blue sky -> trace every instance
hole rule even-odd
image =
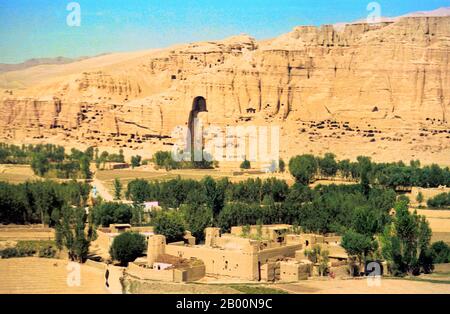
[[[356,20],[366,17],[368,13],[366,9],[370,0],[197,0],[77,0],[81,8],[81,27],[69,27],[65,21],[69,12],[66,7],[70,0],[0,0],[0,63],[15,63],[36,57],[53,57],[60,56],[73,57],[98,54],[106,52],[137,50],[169,46],[177,43],[219,39],[238,34],[246,33],[258,39],[270,38],[288,32],[297,25],[317,25]],[[445,6],[450,6],[450,0],[378,0],[381,6],[383,16],[396,16],[419,10],[430,10]]]

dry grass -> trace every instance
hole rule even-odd
[[[36,258],[33,257],[29,258],[24,258],[4,259],[0,260],[0,289],[0,293],[5,294],[22,294],[26,293],[33,294],[103,294],[108,292],[104,287],[104,274],[101,270],[85,265],[81,265],[81,285],[77,287],[72,287],[67,284],[67,279],[70,272],[67,268],[68,262],[63,260]]]
[[[29,241],[40,240],[53,240],[55,235],[54,229],[50,228],[46,228],[26,226],[0,226],[0,241],[16,241],[25,240]]]
[[[434,233],[435,232],[441,232],[439,233],[446,232],[450,232],[450,219],[436,218],[427,218],[430,224],[430,226]]]
[[[327,280],[314,279],[291,284],[277,284],[273,286],[276,288],[282,289],[290,293],[301,294],[388,294],[450,294],[450,289],[448,283],[444,280],[430,280],[417,278],[417,280],[401,279],[392,279],[382,278],[380,282],[380,286],[371,285],[367,279],[351,279],[343,280],[341,279]]]
[[[39,179],[39,177],[35,176],[30,166],[28,165],[0,165],[0,181],[4,181],[15,184],[23,183],[27,181],[31,181]]]
[[[443,241],[450,245],[450,232],[433,232],[431,241],[432,243],[440,241]]]
[[[428,221],[433,232],[432,238],[432,242],[441,241],[446,242],[450,244],[450,210],[417,210],[417,213],[426,217]],[[410,209],[413,210],[415,209]]]

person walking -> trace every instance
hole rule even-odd
[[[108,262],[105,274],[105,284],[107,288],[108,290],[109,288],[109,280],[108,282],[110,273],[109,268],[109,264]]]

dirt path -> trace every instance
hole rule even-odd
[[[97,195],[101,196],[104,200],[109,202],[114,201],[114,197],[112,196],[108,190],[101,181],[95,178],[94,178],[91,184],[93,187],[94,188],[95,187]]]

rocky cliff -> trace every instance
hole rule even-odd
[[[161,50],[124,54],[113,54],[64,65],[40,66],[20,71],[1,74],[0,127],[2,139],[13,142],[54,141],[64,144],[122,148],[130,152],[144,149],[147,153],[173,145],[172,132],[178,125],[187,126],[195,99],[205,99],[207,112],[204,118],[210,124],[222,127],[236,125],[279,125],[281,129],[281,155],[286,158],[299,153],[322,153],[333,150],[340,158],[353,158],[360,154],[369,155],[378,160],[421,159],[425,162],[450,163],[450,17],[406,17],[393,22],[385,22],[373,25],[358,23],[339,28],[326,25],[321,27],[303,26],[272,40],[258,42],[245,34],[221,41],[188,44]]]

